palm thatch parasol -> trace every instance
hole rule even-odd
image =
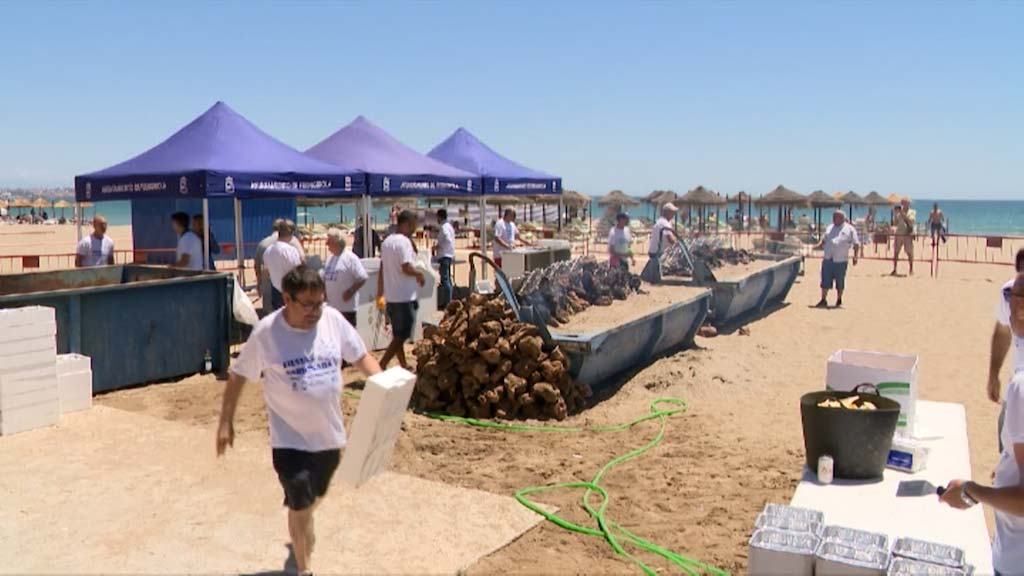
[[[52,202],[40,197],[31,203],[31,206],[35,208],[45,208],[50,206]]]
[[[565,190],[562,195],[563,202],[566,206],[579,207],[583,207],[589,205],[591,201],[590,197],[584,194],[574,190]]]
[[[630,206],[637,206],[641,204],[640,201],[627,195],[620,190],[612,190],[610,193],[598,200],[598,204],[602,206],[617,206],[621,207]]]
[[[698,206],[698,215],[701,231],[705,231],[706,221],[704,209],[707,206],[714,206],[716,214],[716,225],[718,221],[718,213],[719,207],[727,204],[727,200],[719,196],[712,191],[699,184],[677,200],[677,204],[688,206]]]
[[[893,204],[896,204],[902,202],[902,200],[907,199],[909,203],[910,199],[908,198],[902,197],[892,192],[886,199]]]
[[[881,196],[877,191],[873,191],[863,198],[864,204],[871,206],[890,206],[895,203]]]
[[[18,208],[29,208],[33,206],[32,202],[26,199],[22,198],[14,198],[10,205],[11,207]]]
[[[783,213],[797,207],[802,207],[807,205],[807,198],[800,194],[781,185],[780,185],[754,202],[760,207],[769,206],[778,206],[778,230],[781,232],[784,228],[784,222]]]
[[[829,208],[840,208],[842,205],[842,201],[820,190],[811,193],[808,197],[808,204],[812,207],[818,232],[820,235],[821,229],[821,216],[824,209]]]

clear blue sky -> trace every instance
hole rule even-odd
[[[666,2],[662,3],[556,2],[278,3],[0,2],[0,186],[71,185],[74,175],[117,163],[155,144],[221,99],[273,135],[303,150],[361,113],[423,152],[463,125],[510,158],[564,176],[565,185],[596,196],[616,187],[638,196],[663,187],[683,191],[701,183],[727,194],[743,189],[759,195],[782,183],[799,191],[848,189],[941,198],[1024,198],[1024,2]]]

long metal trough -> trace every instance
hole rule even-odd
[[[229,324],[231,317],[234,277],[228,273],[207,273],[145,266],[125,265],[0,276],[0,308],[38,305],[55,308],[58,353],[76,352],[91,357],[94,393],[201,372],[206,351],[210,352],[214,372],[226,371],[229,360]]]
[[[774,264],[737,280],[730,280],[711,282],[700,284],[711,289],[714,296],[711,314],[711,321],[714,326],[721,328],[735,325],[740,321],[760,314],[768,308],[783,301],[792,287],[801,266],[801,259],[798,255],[780,259]],[[777,260],[774,256],[760,256],[756,258]]]
[[[709,289],[687,300],[676,303],[630,322],[601,331],[581,334],[571,334],[552,331],[551,336],[570,359],[570,373],[576,379],[589,385],[595,391],[609,384],[616,375],[644,365],[658,356],[690,345],[708,313],[712,295]]]

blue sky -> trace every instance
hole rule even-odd
[[[566,186],[597,196],[617,187],[637,196],[662,187],[682,191],[701,183],[724,193],[765,193],[781,182],[799,191],[848,189],[941,198],[1020,198],[1024,187],[1024,2],[659,2],[479,2],[235,3],[0,2],[0,186],[70,185],[75,174],[103,168],[146,150],[220,99],[290,145],[304,150],[361,113],[423,152],[463,125],[502,153],[527,165],[562,175]]]

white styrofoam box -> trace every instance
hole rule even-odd
[[[390,326],[385,322],[386,312],[377,310],[376,305],[377,277],[379,272],[380,262],[378,258],[361,259],[369,278],[358,293],[359,304],[356,311],[357,319],[357,331],[369,350],[380,350],[386,348],[391,340]],[[434,274],[425,274],[425,285],[419,288],[418,297],[418,310],[411,341],[419,340],[422,336],[422,321],[431,318],[437,309],[436,290],[437,282]]]
[[[783,576],[814,576],[815,551],[820,543],[820,539],[816,535],[764,528],[755,531],[749,542],[748,561],[748,574],[756,575]]]
[[[59,396],[57,382],[55,378],[49,378],[32,381],[32,389],[18,394],[0,394],[0,412],[7,412],[7,411],[45,402],[56,402]]]
[[[55,313],[53,308],[38,306],[30,306],[26,307],[0,309],[0,329],[4,330],[15,327],[43,324],[55,324]]]
[[[91,408],[92,403],[92,371],[83,371],[59,375],[57,384],[60,408],[60,414]]]
[[[57,332],[56,323],[44,323],[40,324],[20,326],[16,327],[4,327],[0,328],[0,347],[11,342],[16,342],[24,339],[41,338],[47,337],[54,338]]]
[[[56,365],[56,371],[58,376],[66,374],[82,372],[91,372],[91,358],[80,354],[72,353],[67,354],[61,354],[57,356]]]
[[[17,378],[17,373],[32,370],[46,366],[54,366],[55,370],[56,360],[56,349],[44,350],[10,356],[0,356],[0,377],[6,377]]]
[[[851,391],[859,385],[865,383],[876,385],[881,395],[899,402],[901,409],[897,430],[898,435],[914,436],[915,427],[915,409],[917,398],[918,356],[842,349],[837,351],[829,358],[827,366],[826,387],[831,390],[842,391]]]
[[[57,399],[11,410],[0,411],[0,436],[13,434],[34,429],[55,425],[59,419],[59,404]]]
[[[347,445],[339,467],[341,479],[349,486],[358,487],[375,475],[385,470],[390,461],[395,442],[400,432],[403,418],[409,403],[416,379],[415,375],[399,367],[395,367],[368,378],[361,396]]]
[[[35,338],[23,338],[15,341],[0,343],[0,362],[4,362],[11,356],[27,354],[34,352],[53,350],[56,355],[56,343],[53,336],[44,336]]]
[[[31,367],[8,374],[0,374],[0,395],[13,395],[20,394],[32,391],[36,389],[40,386],[40,381],[51,380],[56,380],[56,372],[54,364],[44,364],[37,366]]]

